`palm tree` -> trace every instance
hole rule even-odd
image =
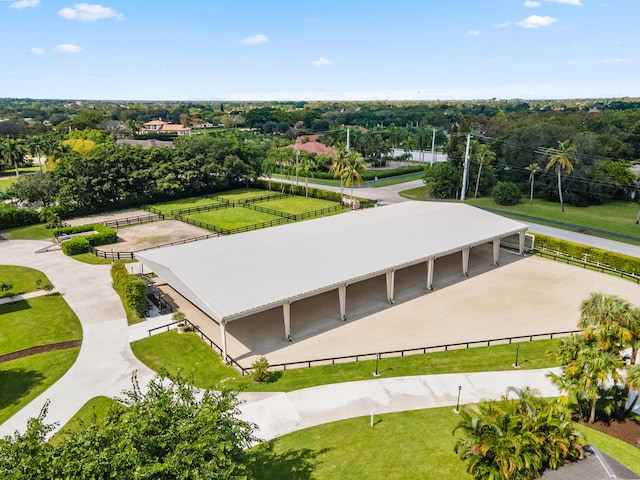
[[[409,165],[409,159],[413,159],[413,153],[412,155],[413,150],[417,147],[417,140],[413,135],[409,134],[402,143],[402,146],[406,156],[407,162]]]
[[[569,139],[564,141],[560,141],[558,149],[553,151],[556,152],[550,156],[546,166],[546,170],[553,168],[556,170],[558,182],[558,189],[561,206],[561,210],[564,214],[564,208],[561,181],[561,173],[564,172],[568,175],[573,171],[573,164],[577,161],[575,156],[576,148],[573,144],[572,146]]]
[[[540,170],[540,166],[536,161],[535,163],[531,163],[528,167],[525,167],[526,170],[530,172],[529,178],[530,186],[530,206],[532,206],[532,204],[534,193],[534,188],[535,174]]]
[[[41,157],[40,158],[41,153],[44,153],[46,140],[43,135],[34,135],[28,139],[28,143],[27,146],[32,157],[38,159],[38,164],[40,169],[40,173],[44,172],[43,171]]]
[[[354,204],[354,199],[353,190],[355,184],[362,185],[362,179],[360,172],[364,163],[361,155],[356,152],[349,152],[345,157],[345,163],[342,171],[341,178],[346,187],[351,187],[351,207],[353,210]]]
[[[271,178],[273,174],[275,168],[275,164],[274,161],[269,158],[265,158],[262,163],[262,171],[264,175],[268,178],[268,186],[269,192],[271,189]]]
[[[0,152],[2,156],[9,164],[13,163],[16,174],[16,178],[19,178],[18,164],[24,163],[24,158],[27,153],[27,149],[21,139],[5,139],[0,145]]]
[[[475,189],[474,198],[477,198],[477,196],[481,175],[483,164],[486,160],[489,163],[496,159],[496,154],[491,150],[487,144],[482,144],[477,147],[474,157],[478,159],[480,163],[479,168]]]
[[[625,416],[630,415],[637,403],[640,396],[640,365],[634,364],[627,367],[626,376],[626,385],[629,390],[635,390],[635,395],[634,400],[630,404],[625,411]]]
[[[307,157],[303,157],[300,163],[299,170],[304,171],[305,179],[305,197],[308,197],[308,179],[310,172],[316,168],[316,164],[311,158]]]
[[[328,172],[333,175],[334,178],[339,177],[341,182],[340,186],[341,198],[343,195],[343,172],[346,165],[346,157],[347,153],[345,150],[345,145],[341,143],[334,148],[334,155],[331,166]]]
[[[634,336],[632,329],[634,322],[634,309],[628,301],[619,296],[607,294],[600,292],[594,292],[585,300],[581,303],[578,327],[585,329],[584,336],[587,341],[594,340],[601,350],[607,350],[619,353],[623,346],[630,343]]]

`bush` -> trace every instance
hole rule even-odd
[[[111,270],[111,274],[113,282],[113,287],[119,295],[124,303],[140,317],[144,316],[146,308],[147,300],[146,294],[147,286],[143,280],[134,275],[128,273],[123,262],[117,261],[113,266]]]
[[[252,377],[255,382],[265,382],[270,378],[269,365],[268,360],[263,356],[259,356],[253,363],[251,368],[252,373]]]
[[[586,254],[589,262],[597,262],[623,272],[635,274],[640,274],[640,259],[583,245],[559,239],[536,234],[535,237],[535,247],[539,248],[543,247],[552,250],[556,250],[576,259],[584,259]]]
[[[7,229],[40,223],[39,214],[36,210],[30,209],[17,208],[13,205],[9,205],[0,203],[0,224],[2,229]]]
[[[90,244],[87,237],[75,237],[70,240],[63,242],[61,245],[63,253],[67,255],[75,255],[85,253],[89,251]]]
[[[493,188],[492,192],[492,196],[495,202],[500,205],[516,205],[520,200],[522,196],[522,193],[518,187],[514,183],[510,182],[501,182]]]
[[[83,237],[88,241],[89,245],[94,246],[116,243],[117,241],[117,236],[115,230],[112,229],[101,224],[90,224],[86,225],[76,226],[70,227],[58,228],[53,232],[55,236],[66,234],[72,234],[83,233],[92,231],[96,231],[97,233]]]

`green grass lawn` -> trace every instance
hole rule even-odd
[[[299,214],[338,206],[339,203],[327,200],[300,196],[290,196],[292,197],[281,198],[279,199],[256,203],[256,205],[274,210],[292,214]]]
[[[332,479],[349,480],[402,479],[459,479],[472,478],[466,473],[464,464],[455,454],[453,450],[455,439],[451,432],[458,418],[451,408],[432,409],[381,415],[375,416],[374,426],[370,427],[370,417],[361,417],[322,425],[288,434],[254,448],[250,452],[250,467],[257,479],[291,479],[312,478],[317,480]]]
[[[48,278],[41,272],[32,268],[16,266],[0,265],[0,282],[3,281],[13,286],[12,292],[16,295],[32,292],[38,290],[38,286],[36,282],[40,281],[40,286],[50,282]]]
[[[105,418],[111,408],[121,404],[107,397],[99,396],[91,399],[85,403],[77,413],[59,430],[55,434],[49,442],[55,445],[60,444],[63,439],[65,434],[81,430],[83,426]]]
[[[13,177],[0,177],[0,193],[3,193],[7,191],[10,186],[11,185],[17,181],[17,180],[14,175]]]
[[[11,240],[46,240],[53,241],[53,230],[46,228],[45,224],[37,224],[22,227],[18,227],[11,229],[0,231],[0,239]]]
[[[251,469],[257,479],[288,479],[311,478],[318,480],[338,478],[342,480],[363,479],[373,480],[378,479],[456,479],[473,478],[466,473],[465,465],[453,451],[456,437],[451,433],[459,419],[450,407],[376,415],[371,428],[369,416],[356,418],[322,425],[288,434],[254,448],[250,451]],[[588,428],[580,427],[587,435],[588,441],[636,472],[640,472],[640,456],[636,447]]]
[[[168,372],[174,374],[180,369],[184,375],[194,375],[193,384],[201,388],[206,388],[220,384],[239,390],[260,391],[291,391],[318,385],[372,379],[376,360],[371,360],[275,372],[272,376],[272,381],[265,383],[256,383],[248,376],[243,377],[234,369],[222,363],[219,355],[210,348],[195,334],[181,334],[171,331],[143,339],[132,343],[132,350],[140,360],[155,371],[165,368]],[[382,358],[379,363],[379,370],[382,377],[391,377],[417,375],[482,371],[510,370],[515,360],[515,345],[499,345],[490,347],[481,347],[400,357]],[[558,340],[540,340],[519,344],[519,363],[524,370],[558,366],[555,358],[546,354],[556,348]]]
[[[423,172],[418,172],[411,175],[402,176],[401,178],[396,178],[382,179],[374,182],[371,186],[375,188],[385,187],[417,180],[421,179],[425,176]]]
[[[588,229],[598,229],[618,234],[636,237],[640,245],[640,227],[634,223],[640,207],[637,203],[629,202],[611,202],[601,205],[594,205],[587,207],[577,207],[570,205],[565,205],[565,213],[561,212],[559,203],[536,199],[530,207],[528,200],[523,198],[516,206],[502,206],[497,204],[490,198],[479,198],[477,199],[468,199],[466,203],[475,206],[500,210],[507,216],[511,214],[521,214],[579,226]],[[533,221],[537,223],[546,223],[544,222]],[[558,226],[553,223],[549,226]]]
[[[82,339],[82,328],[76,315],[69,307],[63,297],[57,294],[49,296],[43,296],[17,302],[13,304],[6,304],[0,305],[0,354],[5,354],[40,345],[46,345],[66,341]]]
[[[27,357],[6,362],[0,363],[0,416],[0,423],[2,423],[56,382],[74,363],[79,352],[79,347],[51,352],[38,354]]]
[[[241,207],[227,208],[219,210],[213,210],[196,214],[189,215],[188,218],[226,229],[230,230],[247,226],[271,221],[281,219],[281,217]]]
[[[164,214],[168,214],[174,210],[190,208],[205,205],[217,204],[222,203],[211,196],[200,196],[198,197],[192,197],[160,203],[149,205],[159,210]]]
[[[263,196],[267,195],[272,197],[280,193],[274,190],[270,191],[266,191],[261,189],[256,189],[247,188],[243,189],[232,190],[224,192],[219,192],[218,197],[225,199],[231,202],[237,202],[251,198]]]

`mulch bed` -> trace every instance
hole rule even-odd
[[[608,421],[597,419],[594,424],[587,423],[583,421],[579,422],[583,425],[613,437],[640,448],[640,424],[629,418],[622,420],[617,420],[613,419]]]
[[[0,355],[0,363],[29,356],[40,353],[50,352],[60,350],[78,347],[82,345],[82,340],[72,340],[74,341],[69,341],[46,345],[38,346],[2,355]]]

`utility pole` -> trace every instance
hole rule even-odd
[[[432,143],[431,152],[432,156],[431,161],[431,166],[433,166],[435,162],[435,145],[436,129],[433,129]]]
[[[346,145],[346,146],[345,150],[348,154],[350,150],[350,128],[347,128]]]
[[[296,150],[296,162],[295,173],[296,177],[295,178],[295,184],[297,188],[298,186],[298,172],[299,154],[299,145],[298,143]]]
[[[467,186],[467,181],[469,162],[470,148],[471,132],[467,136],[467,140],[465,156],[463,174],[463,179],[461,195],[460,199],[464,202]]]

